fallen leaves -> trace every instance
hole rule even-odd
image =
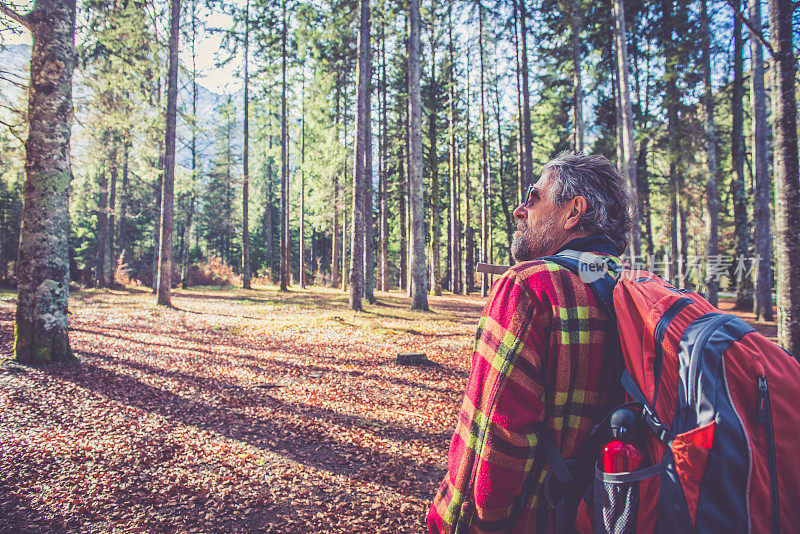
[[[284,294],[268,291],[180,291],[173,300],[177,309],[153,309],[147,292],[109,291],[76,295],[71,302],[71,344],[83,361],[80,365],[33,369],[0,364],[0,530],[43,532],[70,531],[421,532],[427,507],[444,473],[446,451],[469,366],[469,349],[482,299],[467,297],[430,298],[435,314],[410,313],[404,298],[379,292],[383,305],[366,307],[366,313],[348,312],[342,292],[325,289]],[[11,350],[13,302],[0,302],[0,343],[7,354]],[[394,364],[398,352],[425,352],[438,366],[416,368]]]

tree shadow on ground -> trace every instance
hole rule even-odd
[[[336,364],[361,365],[366,368],[385,367],[396,367],[395,360],[387,358],[383,363],[374,359],[359,358],[351,354],[341,359],[319,353],[340,351],[341,347],[334,342],[323,342],[317,341],[304,345],[296,340],[294,346],[279,342],[265,345],[255,349],[245,341],[238,343],[234,339],[226,338],[225,343],[215,344],[216,349],[197,346],[198,341],[171,334],[167,334],[196,346],[185,346],[134,339],[120,335],[113,335],[107,330],[118,330],[135,333],[137,329],[109,327],[102,330],[85,327],[74,327],[74,331],[106,337],[153,348],[153,354],[160,355],[159,349],[176,350],[193,353],[198,357],[205,353],[205,362],[217,366],[221,364],[214,356],[225,356],[229,358],[241,360],[249,363],[225,363],[224,367],[244,367],[255,373],[266,374],[271,370],[281,369],[295,371],[299,373],[331,373],[341,376],[358,376],[403,386],[407,386],[440,393],[453,393],[450,388],[437,387],[399,377],[392,377],[384,374],[355,370],[338,370],[330,366],[311,363],[296,364],[272,357],[238,352],[243,349],[249,352],[259,352],[270,351],[304,358],[313,357]],[[466,370],[445,364],[439,364],[419,370],[431,378],[457,378],[465,380],[468,374]],[[240,349],[235,351],[229,349]]]
[[[210,406],[149,385],[133,377],[119,374],[86,361],[81,366],[46,369],[45,373],[102,395],[110,399],[166,418],[181,425],[188,425],[282,455],[293,461],[335,474],[347,476],[355,480],[375,482],[390,488],[400,494],[414,496],[421,499],[429,498],[444,473],[438,466],[429,463],[421,464],[401,455],[392,455],[348,442],[331,432],[323,422],[289,417],[299,408],[264,394],[263,402],[272,410],[268,417],[255,417],[224,406]],[[408,486],[407,480],[419,480],[420,484]],[[354,421],[364,419],[343,417],[340,413],[340,419]],[[395,426],[394,431],[402,433],[403,429]]]

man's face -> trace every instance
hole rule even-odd
[[[528,198],[524,199],[522,204],[515,209],[514,215],[518,220],[518,227],[513,237],[512,248],[512,255],[517,262],[531,260],[554,253],[563,240],[565,232],[563,225],[564,211],[565,206],[558,207],[555,202],[557,190],[554,178],[548,173],[540,178],[529,191]]]

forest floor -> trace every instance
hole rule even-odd
[[[154,307],[152,293],[139,289],[74,292],[70,304],[71,345],[83,363],[36,368],[19,366],[8,360],[0,362],[0,532],[422,532],[427,508],[444,473],[447,450],[469,369],[472,340],[484,299],[473,296],[430,297],[432,313],[411,312],[403,293],[377,293],[379,305],[366,304],[363,314],[347,310],[347,295],[337,290],[317,288],[279,293],[273,287],[253,290],[204,288],[175,291],[172,309]],[[15,294],[0,294],[0,353],[9,356],[12,350]],[[425,366],[400,366],[394,360],[400,352],[425,352],[433,364]],[[775,324],[759,324],[767,335]]]

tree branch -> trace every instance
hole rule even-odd
[[[742,14],[732,0],[726,0],[728,4],[732,9],[736,17],[748,28],[750,32],[768,51],[773,61],[776,57],[775,52],[769,43],[765,39],[762,32],[755,30],[747,17]],[[800,5],[800,2],[796,3]]]
[[[4,2],[0,1],[0,12],[18,23],[23,26],[30,31],[32,31],[30,20],[28,15],[21,15]]]
[[[25,141],[23,137],[24,125],[20,125],[12,124],[0,119],[0,126],[3,126],[7,128],[13,137],[15,137],[24,147]]]

